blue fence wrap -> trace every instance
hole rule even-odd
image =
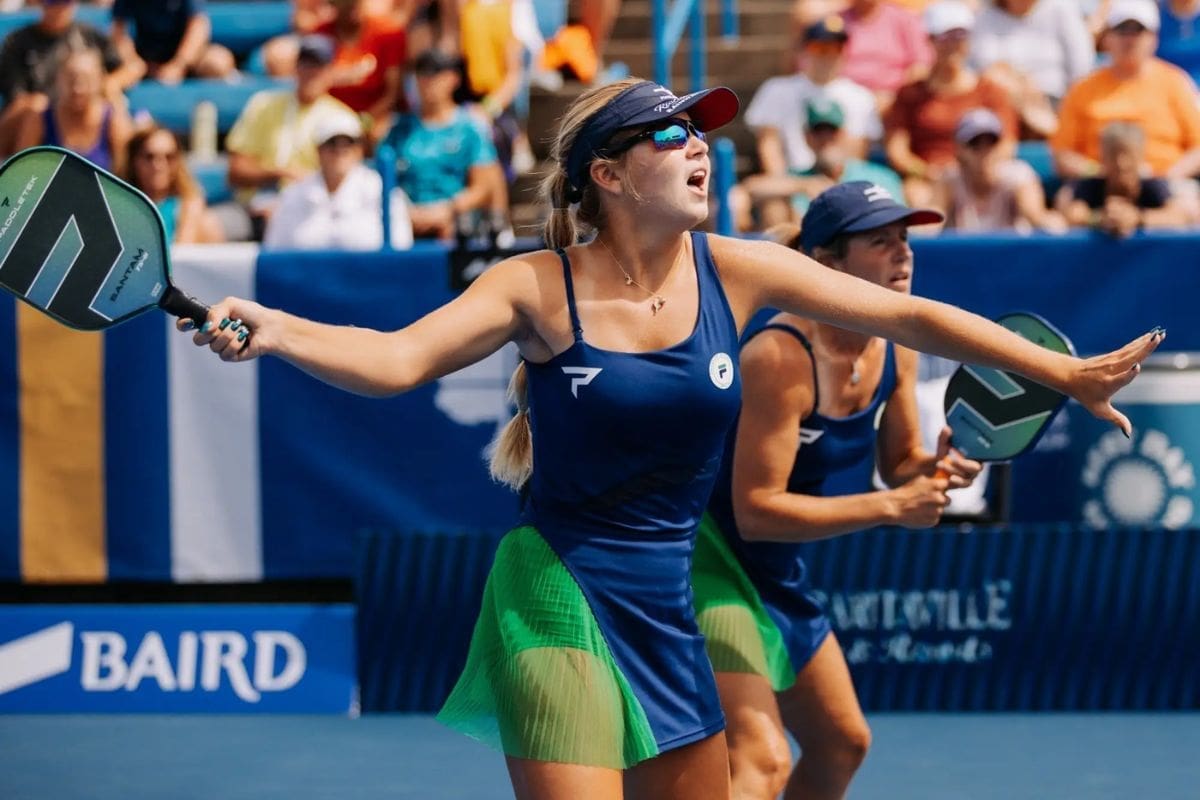
[[[996,710],[1196,709],[1200,698],[1194,671],[1200,652],[1200,585],[1192,578],[1200,551],[1200,531],[1122,530],[1085,531],[1067,527],[1025,526],[974,531],[878,529],[809,545],[807,559],[849,664],[864,707],[869,710]],[[447,695],[463,665],[484,582],[498,539],[490,535],[373,534],[364,539],[358,584],[361,688],[364,711],[435,711]]]

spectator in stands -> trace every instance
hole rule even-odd
[[[227,48],[211,42],[211,22],[205,11],[205,0],[175,0],[165,3],[160,0],[115,0],[112,9],[112,38],[124,60],[136,66],[144,76],[168,84],[178,83],[186,77],[225,78],[234,73],[236,65],[233,55]]]
[[[491,125],[493,142],[507,179],[513,180],[517,172],[525,172],[532,168],[534,161],[527,138],[512,106],[525,80],[524,46],[514,33],[514,5],[512,0],[465,0],[460,7],[461,52],[465,69],[465,80],[460,86],[457,99],[461,102],[476,103]]]
[[[759,175],[748,178],[743,184],[754,206],[764,210],[764,228],[770,227],[783,217],[798,222],[806,211],[811,199],[835,184],[853,181],[867,181],[882,187],[895,197],[903,195],[900,177],[886,167],[860,158],[855,144],[847,135],[844,111],[839,104],[827,97],[815,97],[810,99],[803,111],[807,145],[815,156],[812,167],[802,170],[792,170],[786,175]],[[749,229],[750,224],[744,219],[739,222],[742,229]],[[785,209],[771,208],[776,203],[784,205]]]
[[[745,113],[746,124],[754,130],[760,167],[765,175],[783,175],[789,170],[807,170],[813,165],[814,155],[807,143],[804,126],[806,104],[815,99],[834,101],[844,113],[844,143],[855,156],[865,156],[870,142],[881,138],[882,128],[872,92],[840,74],[844,65],[848,35],[841,17],[831,16],[822,19],[807,28],[797,42],[795,60],[798,71],[793,74],[768,78],[758,89]]]
[[[885,147],[890,164],[904,177],[905,194],[910,204],[924,206],[931,202],[933,190],[945,170],[955,163],[955,129],[964,112],[975,107],[990,107],[1004,123],[1003,150],[1011,154],[1016,144],[1017,116],[1004,90],[968,67],[966,61],[974,16],[967,6],[955,0],[941,0],[927,7],[924,19],[934,50],[934,61],[928,77],[905,86],[898,92],[894,103],[885,117]]]
[[[179,141],[173,133],[161,127],[153,125],[134,132],[127,145],[125,179],[144,193],[158,206],[164,223],[168,242],[177,244],[224,242],[225,237],[220,221],[208,210],[203,191],[187,167]]]
[[[466,225],[465,218],[482,217],[495,229],[507,230],[507,193],[502,171],[489,133],[476,118],[453,99],[461,80],[461,60],[436,48],[420,54],[414,63],[419,99],[419,113],[402,114],[384,140],[397,154],[398,183],[410,199],[413,231],[416,237],[451,238],[457,228]]]
[[[113,104],[105,95],[104,86],[105,74],[103,53],[77,40],[69,39],[59,51],[50,103],[44,110],[25,109],[17,121],[13,148],[18,150],[37,145],[56,145],[78,153],[102,168],[119,173],[123,170],[125,147],[131,133],[131,122],[123,105]]]
[[[12,153],[17,120],[27,109],[41,113],[47,106],[55,78],[55,68],[59,54],[56,50],[72,39],[76,47],[89,46],[101,52],[106,76],[104,83],[105,94],[111,102],[120,102],[123,98],[122,91],[137,82],[140,74],[136,68],[123,62],[116,48],[105,34],[93,27],[75,20],[78,3],[73,0],[44,0],[38,21],[12,31],[0,47],[0,91],[6,104],[0,115],[0,159]]]
[[[970,63],[989,79],[1007,89],[1011,103],[1018,111],[1029,138],[1044,138],[1052,134],[1057,125],[1055,109],[1069,86],[1086,75],[1092,69],[1095,59],[1094,42],[1088,30],[1086,22],[1075,0],[995,0],[983,7],[977,18],[971,41]]]
[[[1200,172],[1200,115],[1195,84],[1186,73],[1154,56],[1159,26],[1158,6],[1151,0],[1113,0],[1106,19],[1107,29],[1104,38],[1112,63],[1091,73],[1069,90],[1060,107],[1058,130],[1050,140],[1058,173],[1066,179],[1095,176],[1100,170],[1100,133],[1111,122],[1126,121],[1140,125],[1145,135],[1145,158],[1153,175],[1172,178],[1192,176]]]
[[[1065,231],[1066,225],[1056,213],[1048,210],[1040,179],[1028,164],[1005,154],[1000,146],[1005,127],[998,116],[988,108],[976,108],[966,112],[958,123],[955,133],[956,165],[948,169],[936,188],[935,204],[946,213],[945,228],[972,232],[1013,230],[1024,233],[1039,229],[1055,233]]]
[[[1073,181],[1061,188],[1055,204],[1072,226],[1095,228],[1118,238],[1125,238],[1140,229],[1183,227],[1192,221],[1184,203],[1174,197],[1169,183],[1161,178],[1145,177],[1145,133],[1139,125],[1127,122],[1113,122],[1106,126],[1101,135],[1101,174]]]
[[[384,239],[381,216],[382,182],[379,173],[364,163],[364,132],[360,119],[353,114],[339,114],[322,119],[316,127],[314,137],[320,165],[318,172],[292,184],[282,191],[277,208],[267,225],[262,247],[268,249],[320,249],[371,250],[380,248]],[[394,189],[390,199],[391,245],[396,248],[411,248],[413,238],[406,197],[401,189]]]
[[[265,90],[253,95],[227,136],[225,146],[229,154],[229,184],[240,189],[238,199],[248,210],[259,234],[277,199],[277,189],[312,173],[318,168],[317,152],[311,134],[321,119],[334,114],[353,113],[347,106],[329,95],[334,44],[327,36],[311,35],[303,38],[298,52],[296,85],[294,90]]]
[[[933,56],[920,19],[909,12],[883,0],[851,0],[844,16],[849,37],[845,54],[843,75],[875,92],[880,111],[889,108],[896,92],[901,87],[924,76],[928,72]]]
[[[1193,74],[1200,70],[1200,0],[1165,0],[1160,4],[1161,18],[1159,56]]]
[[[333,0],[334,17],[318,25],[315,32],[328,36],[336,43],[330,94],[364,116],[367,136],[373,142],[382,138],[391,126],[393,113],[401,99],[403,91],[403,66],[407,58],[405,29],[389,14],[373,15],[366,13],[373,0]]]

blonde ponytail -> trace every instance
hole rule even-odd
[[[529,481],[533,469],[532,434],[529,419],[527,375],[524,362],[519,362],[510,379],[507,394],[509,401],[517,406],[516,414],[490,444],[489,472],[494,480],[518,491]]]

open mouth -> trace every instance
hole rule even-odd
[[[692,173],[687,179],[687,183],[690,188],[702,191],[706,189],[708,173],[703,169],[699,169]]]

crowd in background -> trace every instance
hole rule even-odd
[[[1122,238],[1139,229],[1191,226],[1200,219],[1196,178],[1200,173],[1200,92],[1185,66],[1200,65],[1200,42],[1193,25],[1200,13],[1197,0],[892,0],[796,0],[793,71],[766,80],[744,114],[755,133],[759,170],[737,186],[734,203],[738,227],[744,232],[799,218],[812,197],[836,182],[870,179],[915,205],[937,207],[948,216],[944,227],[962,231],[1064,231],[1072,227],[1092,227]],[[1023,153],[1046,156],[1041,173],[1020,157]]]
[[[553,0],[294,0],[290,30],[241,55],[216,42],[203,0],[111,0],[105,29],[80,21],[75,0],[0,1],[0,11],[40,5],[37,21],[9,33],[0,49],[0,158],[37,143],[64,146],[127,178],[158,205],[173,241],[181,243],[255,239],[272,248],[378,248],[382,242],[381,206],[388,183],[392,246],[487,232],[503,245],[513,236],[510,200],[515,182],[538,169],[531,141],[546,132],[527,129],[528,87],[605,81],[622,72],[604,58],[621,0],[579,0],[570,8]],[[784,73],[765,80],[745,102],[744,121],[754,135],[753,165],[730,196],[737,229],[745,233],[800,219],[812,198],[836,182],[868,179],[911,204],[943,209],[949,230],[1058,232],[1088,226],[1122,238],[1139,229],[1194,226],[1200,218],[1200,94],[1189,70],[1200,69],[1199,0],[793,0],[794,43]],[[235,83],[251,73],[280,81],[251,97],[219,143],[232,199],[212,207],[189,169],[183,137],[127,103],[125,92],[143,79],[169,85],[196,78]],[[373,157],[384,147],[395,156],[395,181],[381,179]],[[561,5],[561,25],[546,25],[545,14]]]

